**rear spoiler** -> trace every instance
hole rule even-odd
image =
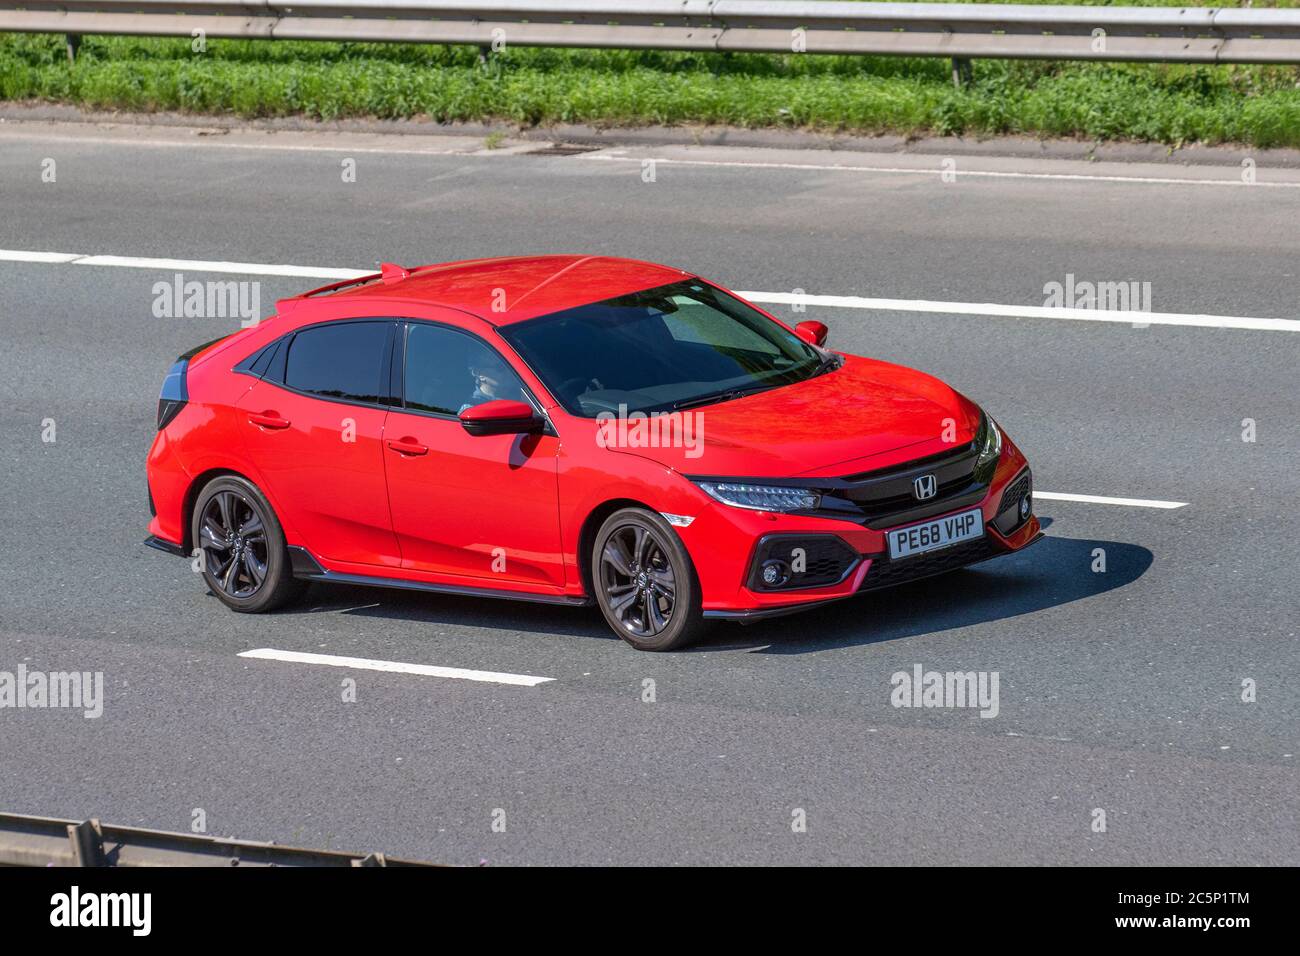
[[[278,300],[276,304],[277,315],[287,313],[305,301],[315,297],[327,295],[349,288],[367,284],[380,279],[386,284],[392,284],[408,277],[416,270],[407,268],[390,263],[382,263],[380,272],[366,274],[346,279],[320,287],[298,295]]]

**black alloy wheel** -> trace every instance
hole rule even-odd
[[[268,549],[265,525],[250,501],[233,491],[221,491],[208,499],[201,517],[199,545],[210,579],[227,595],[234,598],[250,598],[265,584],[268,571]]]
[[[625,508],[609,516],[596,534],[591,561],[593,585],[597,600],[609,625],[622,638],[639,650],[658,651],[677,649],[697,639],[705,628],[701,605],[701,589],[688,553],[672,528],[659,514],[640,508]]]
[[[211,592],[234,611],[250,613],[268,611],[283,606],[299,596],[307,587],[306,582],[294,578],[284,533],[272,508],[258,488],[246,479],[236,475],[221,475],[209,482],[198,495],[191,518],[191,540],[199,558],[196,569],[201,572]]]

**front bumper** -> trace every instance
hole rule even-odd
[[[918,580],[1023,549],[1042,537],[1037,516],[1019,517],[1020,500],[1030,500],[1032,475],[1023,456],[1008,439],[984,498],[933,516],[938,518],[977,506],[982,510],[985,535],[978,540],[895,561],[888,560],[887,529],[866,523],[811,516],[750,511],[719,505],[708,508],[687,528],[678,529],[695,563],[702,587],[704,615],[709,618],[748,621],[783,615],[866,592]],[[807,576],[792,576],[774,587],[765,587],[762,574],[773,541],[781,543],[786,559],[795,545],[803,550]],[[826,547],[810,546],[820,540]]]
[[[967,545],[958,545],[896,563],[878,560],[871,565],[861,586],[847,593],[789,604],[739,610],[704,609],[704,618],[748,623],[793,614],[862,594],[920,580],[977,564],[995,557],[1025,549],[1044,537],[1036,515],[1022,528],[1024,541],[1013,548],[1002,545],[989,536]]]

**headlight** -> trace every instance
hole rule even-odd
[[[818,509],[821,495],[806,489],[738,483],[699,481],[698,486],[715,499],[730,506],[755,510],[785,512]]]
[[[987,413],[983,413],[979,429],[976,438],[976,446],[978,450],[976,469],[992,469],[1000,457],[1002,446],[1002,435],[999,427]]]

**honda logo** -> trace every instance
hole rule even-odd
[[[921,500],[927,500],[936,496],[937,490],[937,483],[936,478],[932,473],[915,478],[913,482],[913,492],[916,499]]]

